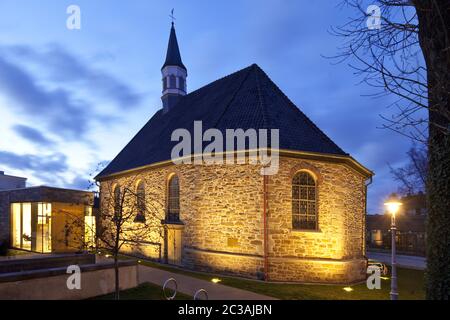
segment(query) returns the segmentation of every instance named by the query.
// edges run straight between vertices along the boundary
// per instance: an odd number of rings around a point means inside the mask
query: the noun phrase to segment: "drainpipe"
[[[366,182],[364,188],[365,201],[364,220],[363,218],[364,227],[362,231],[363,249],[364,253],[364,257],[366,260],[368,259],[366,255],[366,231],[367,225],[366,227],[367,208],[367,194],[368,186],[372,184],[373,180],[373,177],[371,176],[367,184]]]
[[[263,221],[264,227],[263,225],[264,239],[264,280],[267,281],[269,280],[268,259],[268,224],[267,211],[268,207],[267,203],[268,183],[268,176],[264,174],[263,179]]]

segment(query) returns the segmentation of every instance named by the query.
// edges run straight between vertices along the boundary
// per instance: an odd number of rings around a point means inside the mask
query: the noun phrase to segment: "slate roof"
[[[217,128],[225,135],[225,129],[279,129],[280,139],[280,149],[314,152],[337,155],[348,155],[329,138],[303,113],[293,104],[271,80],[259,66],[255,64],[209,84],[181,98],[179,102],[171,109],[165,113],[160,109],[114,159],[96,178],[163,161],[170,160],[172,148],[179,142],[171,142],[171,134],[175,129],[182,128],[189,130],[193,138],[193,122],[201,119],[203,126],[203,132],[210,128]]]
[[[163,64],[162,69],[167,66],[178,66],[182,68],[187,71],[187,70],[182,61],[179,48],[175,30],[173,22],[172,25],[169,39],[168,48],[164,65]]]

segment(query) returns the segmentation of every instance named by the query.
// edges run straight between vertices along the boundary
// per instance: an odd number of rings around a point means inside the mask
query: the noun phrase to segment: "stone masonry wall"
[[[10,213],[9,194],[5,192],[0,192],[0,241],[9,241],[10,237]]]
[[[365,262],[363,249],[364,177],[346,165],[282,157],[278,174],[268,178],[269,279],[277,281],[328,282],[338,283],[351,282],[363,279]],[[185,225],[183,233],[183,266],[193,269],[259,278],[264,270],[263,199],[263,178],[259,172],[260,167],[252,165],[216,165],[212,166],[173,165],[154,169],[149,169],[136,174],[101,183],[103,191],[115,183],[125,183],[126,178],[145,181],[146,193],[156,199],[159,219],[164,219],[167,181],[171,174],[177,174],[180,180],[180,217]],[[307,170],[318,178],[318,203],[319,231],[292,231],[291,184],[293,175],[300,170]],[[160,251],[155,249],[158,243],[163,244],[161,233],[156,232],[148,239],[150,258],[160,259]],[[129,245],[126,251],[133,252],[133,245]],[[103,205],[105,196],[102,190],[101,196]]]
[[[180,182],[180,219],[185,225],[183,236],[184,247],[193,250],[199,249],[214,252],[223,252],[261,256],[263,240],[262,225],[262,177],[257,166],[241,165],[221,165],[209,166],[179,165],[150,170],[120,178],[112,181],[101,182],[101,205],[104,206],[111,202],[108,198],[115,184],[123,185],[136,184],[142,180],[145,184],[146,197],[154,199],[155,218],[161,220],[165,218],[166,188],[168,178],[173,174],[177,174]],[[124,251],[128,253],[135,251],[141,255],[146,252],[154,252],[148,257],[159,258],[159,252],[155,249],[156,245],[150,245],[145,249],[133,250],[133,245],[126,245]],[[150,243],[160,243],[163,247],[163,240],[160,235],[160,230],[156,230],[144,240]],[[188,267],[193,266],[195,262],[183,254],[184,264]],[[224,260],[223,265],[217,267],[231,268]],[[233,267],[237,273],[240,267],[238,263]]]
[[[365,263],[363,248],[363,218],[365,214],[364,180],[363,176],[345,165],[298,159],[282,158],[279,171],[277,175],[270,177],[268,189],[269,197],[269,218],[268,222],[269,234],[269,255],[275,259],[269,259],[269,279],[278,280],[287,279],[291,280],[295,279],[306,282],[315,282],[323,280],[327,282],[346,282],[350,277],[354,281],[364,278],[364,268],[352,276],[347,276],[348,270]],[[309,172],[316,178],[318,210],[318,231],[298,231],[292,229],[292,189],[291,185],[294,174],[302,170]]]

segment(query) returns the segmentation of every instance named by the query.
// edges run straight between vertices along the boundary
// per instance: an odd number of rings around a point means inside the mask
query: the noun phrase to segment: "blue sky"
[[[374,92],[373,88],[358,84],[360,80],[346,64],[334,64],[322,56],[333,56],[342,40],[329,34],[330,27],[343,24],[352,13],[337,6],[340,1],[273,0],[217,1],[78,0],[1,0],[0,5],[0,168],[10,174],[29,177],[29,185],[50,185],[86,189],[89,176],[99,162],[111,160],[160,107],[161,83],[160,69],[164,60],[170,27],[170,9],[175,8],[177,34],[183,60],[188,69],[188,90],[192,91],[216,79],[254,63],[258,64],[289,97],[303,111],[344,150],[377,174],[369,190],[369,213],[381,211],[384,197],[396,189],[387,165],[400,166],[405,160],[405,154],[410,145],[410,140],[388,130],[378,129],[383,123],[378,114],[390,115],[389,98],[376,99],[364,96]],[[74,3],[81,8],[82,30],[67,30],[66,25],[66,8]]]

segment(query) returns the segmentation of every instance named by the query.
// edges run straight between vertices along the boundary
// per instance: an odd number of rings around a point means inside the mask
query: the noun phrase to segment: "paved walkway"
[[[167,279],[173,278],[177,281],[178,287],[178,291],[188,295],[193,296],[198,289],[204,289],[208,292],[209,300],[276,300],[275,298],[235,288],[208,281],[195,278],[181,274],[171,272],[155,268],[139,265],[139,283],[150,282],[162,286]],[[173,288],[172,283],[168,287]]]
[[[420,270],[424,270],[426,267],[426,259],[423,257],[415,256],[401,255],[397,255],[397,266],[400,267],[415,269]],[[391,255],[387,253],[371,252],[366,253],[370,259],[374,259],[389,265],[391,264]]]

